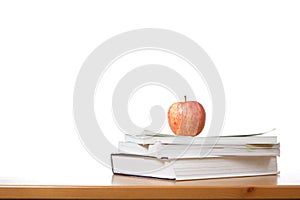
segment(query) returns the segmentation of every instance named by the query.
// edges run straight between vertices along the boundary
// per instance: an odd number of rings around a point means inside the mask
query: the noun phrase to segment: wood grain
[[[300,186],[286,186],[281,186],[0,186],[0,198],[3,199],[239,199],[243,198],[250,199],[295,199],[300,198]]]

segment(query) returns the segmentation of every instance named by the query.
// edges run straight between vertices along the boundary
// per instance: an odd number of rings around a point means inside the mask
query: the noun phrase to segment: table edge
[[[253,185],[241,186],[76,186],[38,185],[0,185],[0,199],[239,199],[243,198],[252,199],[300,199],[300,185],[261,185],[257,186]]]

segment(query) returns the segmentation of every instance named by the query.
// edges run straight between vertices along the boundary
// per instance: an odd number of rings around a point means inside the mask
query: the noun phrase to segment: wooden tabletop
[[[8,199],[14,198],[15,199],[94,199],[240,199],[244,198],[251,199],[300,199],[300,190],[299,186],[246,186],[178,186],[134,186],[136,187],[124,186],[78,186],[32,186],[30,187],[4,187],[0,189],[1,198]]]
[[[28,184],[18,185],[17,182],[8,184],[0,184],[0,198],[3,199],[239,199],[243,198],[252,199],[300,199],[300,188],[298,174],[291,178],[291,179],[286,179],[280,175],[250,177],[202,180],[186,181],[174,181],[146,178],[126,176],[116,175],[111,176],[111,185],[34,185]],[[291,182],[285,181],[291,180]]]

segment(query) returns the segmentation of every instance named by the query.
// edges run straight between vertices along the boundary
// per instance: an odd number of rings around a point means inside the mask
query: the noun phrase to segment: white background
[[[225,89],[227,111],[223,133],[242,133],[257,130],[265,130],[275,127],[281,142],[282,152],[280,160],[280,169],[283,174],[293,172],[300,174],[300,166],[296,161],[299,151],[300,130],[299,126],[300,100],[299,88],[300,48],[300,1],[265,1],[261,0],[241,1],[164,1],[160,0],[142,1],[135,1],[1,1],[0,6],[0,178],[7,180],[13,178],[38,179],[43,177],[53,184],[58,177],[89,184],[109,182],[112,175],[111,171],[92,158],[80,142],[73,119],[72,106],[74,84],[82,64],[90,53],[101,43],[117,34],[139,28],[158,28],[169,29],[183,34],[195,41],[206,51],[215,64],[222,78]],[[133,118],[146,120],[142,124],[149,123],[140,111],[142,107],[143,95],[147,93],[142,91],[131,100],[135,102],[130,104],[130,111]],[[156,99],[157,93],[148,93],[146,98],[162,104],[167,104]],[[107,136],[115,142],[121,135],[112,130]],[[159,89],[156,91],[166,96],[169,102],[173,99],[168,92]],[[103,113],[110,119],[110,113],[98,111],[96,106],[96,111],[100,119]],[[108,87],[104,90],[108,93],[114,89]],[[97,95],[102,93],[98,90]]]

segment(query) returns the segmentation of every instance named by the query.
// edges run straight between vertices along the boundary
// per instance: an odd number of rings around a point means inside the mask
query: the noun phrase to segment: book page
[[[265,131],[253,133],[243,134],[225,134],[218,137],[242,137],[257,136],[269,134],[268,135],[275,132],[276,128],[275,128]],[[148,130],[144,130],[140,135],[134,135],[137,137],[148,137],[146,136],[155,137],[188,137],[186,136],[177,136],[169,134],[157,133]],[[202,136],[197,136],[200,137]]]

